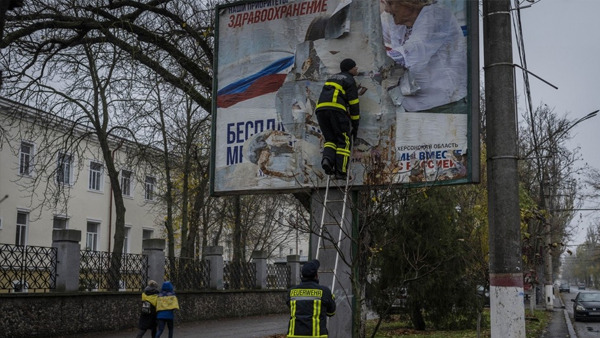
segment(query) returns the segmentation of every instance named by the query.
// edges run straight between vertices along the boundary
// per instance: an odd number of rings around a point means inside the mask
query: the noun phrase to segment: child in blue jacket
[[[165,325],[168,326],[169,332],[169,338],[173,338],[173,330],[174,310],[179,308],[177,297],[176,297],[172,283],[169,281],[165,281],[162,285],[161,291],[159,294],[158,293],[156,311],[157,309],[158,330],[155,338],[159,338],[162,334],[165,328]]]

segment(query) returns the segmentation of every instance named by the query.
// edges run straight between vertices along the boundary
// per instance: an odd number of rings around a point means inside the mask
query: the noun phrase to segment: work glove
[[[352,126],[352,129],[351,134],[354,142],[356,140],[359,126],[359,120],[352,120],[351,122]]]

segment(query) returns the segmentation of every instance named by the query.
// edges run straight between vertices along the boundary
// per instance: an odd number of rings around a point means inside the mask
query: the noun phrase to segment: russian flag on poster
[[[291,67],[294,63],[294,56],[289,56],[275,61],[265,68],[258,72],[228,85],[217,92],[217,107],[222,108],[227,108],[235,104],[249,99],[276,91],[282,86],[287,74],[281,72]]]

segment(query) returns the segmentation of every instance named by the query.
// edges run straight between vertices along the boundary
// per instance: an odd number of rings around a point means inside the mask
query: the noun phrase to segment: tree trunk
[[[121,265],[121,260],[123,252],[123,248],[125,231],[125,218],[126,210],[123,199],[118,177],[119,173],[115,168],[112,162],[109,166],[107,162],[107,167],[111,167],[113,169],[109,171],[109,176],[113,190],[113,195],[115,206],[115,212],[116,216],[115,221],[114,244],[111,256],[108,277],[108,289],[116,291],[119,289],[119,284]]]
[[[414,304],[411,309],[411,321],[415,329],[421,331],[425,330],[426,326],[422,313],[421,308],[419,304]]]
[[[242,249],[242,237],[241,202],[241,198],[239,195],[234,197],[234,222],[233,239],[232,237],[233,245],[233,253],[232,262],[239,263],[243,261]]]

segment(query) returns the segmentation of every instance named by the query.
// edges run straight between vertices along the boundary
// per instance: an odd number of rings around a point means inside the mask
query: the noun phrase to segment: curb
[[[560,296],[560,292],[558,297],[560,301],[561,307],[563,309],[564,317],[565,315],[565,320],[569,334],[570,338],[577,338],[577,336],[569,316],[568,311],[567,311],[561,295]]]

